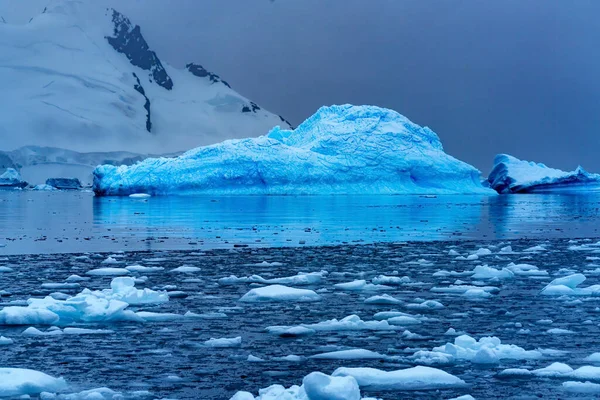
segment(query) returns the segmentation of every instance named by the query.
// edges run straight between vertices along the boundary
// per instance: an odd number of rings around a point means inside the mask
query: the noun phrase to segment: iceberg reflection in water
[[[201,249],[245,244],[253,246],[322,245],[399,241],[472,240],[598,236],[600,221],[600,194],[557,195],[460,196],[306,196],[182,197],[155,197],[147,199],[115,198],[95,198],[90,193],[72,192],[30,192],[0,191],[0,254],[168,249]]]

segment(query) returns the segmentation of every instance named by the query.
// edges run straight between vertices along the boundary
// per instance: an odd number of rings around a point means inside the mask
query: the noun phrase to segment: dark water
[[[0,254],[47,253],[97,251],[185,249],[231,248],[234,243],[268,247],[274,246],[321,245],[419,240],[492,239],[583,237],[600,236],[600,194],[575,195],[451,196],[426,197],[416,196],[330,196],[256,197],[168,197],[143,200],[126,198],[95,198],[91,193],[71,192],[52,193],[0,191]]]
[[[225,312],[228,319],[116,324],[109,326],[94,324],[85,327],[113,329],[113,335],[27,338],[20,334],[27,327],[0,327],[0,334],[15,339],[15,345],[0,347],[0,366],[31,368],[66,378],[76,391],[104,385],[126,393],[148,389],[154,398],[201,399],[228,399],[235,391],[243,389],[254,392],[271,384],[298,385],[305,374],[317,370],[328,373],[341,366],[371,366],[387,370],[406,368],[414,364],[406,357],[420,349],[430,350],[454,339],[443,335],[449,326],[474,336],[492,335],[530,350],[540,347],[567,351],[566,355],[534,361],[502,361],[500,365],[484,368],[468,362],[439,367],[464,379],[471,386],[462,390],[409,392],[362,393],[387,399],[445,399],[468,393],[479,399],[533,398],[556,399],[586,397],[563,392],[560,379],[499,379],[497,373],[507,367],[544,367],[557,360],[575,367],[583,364],[582,358],[600,349],[598,312],[600,304],[595,298],[574,302],[539,297],[539,292],[550,279],[574,271],[594,270],[588,253],[567,250],[569,238],[600,237],[600,195],[525,195],[486,197],[462,196],[417,197],[413,196],[259,197],[178,197],[137,200],[126,198],[95,198],[89,193],[0,192],[0,266],[10,266],[15,272],[0,273],[0,289],[11,294],[1,298],[6,302],[43,296],[55,291],[42,289],[42,282],[61,282],[67,277],[97,267],[105,256],[84,261],[75,258],[78,252],[123,252],[126,264],[160,265],[165,271],[148,275],[147,287],[158,288],[169,284],[186,293],[186,298],[172,298],[168,304],[144,309],[160,312]],[[333,284],[394,272],[423,284],[398,287],[387,293],[407,303],[416,298],[440,300],[446,308],[426,313],[433,319],[407,329],[425,337],[419,340],[406,340],[399,333],[363,332],[323,332],[301,339],[284,339],[265,333],[265,326],[310,323],[357,314],[364,320],[371,320],[376,312],[394,309],[415,314],[403,307],[364,305],[368,293],[348,293],[333,289]],[[252,285],[218,286],[217,279],[228,275],[278,277],[326,269],[330,273],[325,281],[310,289],[327,289],[321,302],[307,304],[283,303],[249,305],[237,301]],[[502,289],[489,300],[469,301],[462,296],[430,292],[431,286],[451,284],[456,278],[436,278],[431,275],[441,269],[463,271],[483,263],[502,268],[510,261],[531,263],[551,273],[547,279],[521,277],[496,285]],[[393,361],[332,361],[308,359],[297,364],[274,359],[291,354],[305,356],[350,346],[402,357]],[[241,348],[217,349],[199,346],[207,338],[243,336]],[[495,254],[474,262],[460,261],[447,254],[450,248],[466,254],[481,247],[491,248]],[[554,319],[553,327],[574,330],[574,335],[547,335],[548,326],[536,324],[539,319]],[[173,274],[167,270],[186,264],[203,268],[196,274]],[[107,288],[111,278],[94,278],[83,285],[93,289]],[[522,254],[523,249],[547,241],[548,252]],[[511,243],[517,254],[498,255],[498,248]],[[281,262],[283,266],[248,266],[267,260]],[[246,362],[248,354],[266,359],[263,363]],[[519,334],[515,322],[532,331],[527,335]],[[585,286],[598,283],[597,275],[589,275]],[[432,265],[414,264],[417,259],[432,261]],[[166,260],[155,262],[146,260],[159,257]],[[460,278],[470,284],[470,277]]]
[[[31,368],[68,379],[74,390],[103,386],[129,393],[138,390],[149,390],[153,398],[202,399],[228,399],[235,391],[243,389],[253,392],[274,383],[299,384],[303,376],[315,370],[329,373],[341,366],[370,366],[387,370],[406,368],[415,365],[406,357],[420,349],[431,349],[454,339],[443,334],[450,327],[477,337],[491,335],[529,350],[538,348],[564,350],[566,355],[531,361],[504,360],[498,365],[483,367],[467,362],[441,368],[465,380],[470,387],[458,390],[403,392],[362,392],[385,399],[445,399],[468,393],[479,399],[539,398],[550,399],[586,397],[563,392],[560,379],[501,379],[497,375],[502,369],[512,367],[544,367],[555,361],[565,362],[575,367],[583,364],[582,358],[600,349],[597,300],[591,299],[576,303],[539,296],[539,290],[563,268],[581,271],[594,268],[587,252],[571,251],[567,240],[557,239],[546,242],[547,252],[523,253],[523,249],[540,244],[540,239],[497,242],[468,241],[291,248],[273,248],[214,250],[201,253],[175,251],[123,253],[125,264],[159,265],[165,268],[163,272],[148,274],[147,287],[158,288],[169,284],[186,293],[187,298],[173,298],[167,304],[139,309],[182,314],[188,311],[199,313],[225,312],[228,319],[161,322],[81,325],[92,328],[108,328],[116,331],[111,335],[33,338],[20,336],[25,327],[0,327],[0,334],[14,339],[16,344],[0,349],[0,365]],[[424,312],[431,320],[406,328],[424,337],[418,340],[403,339],[399,332],[321,332],[305,338],[279,338],[264,331],[266,326],[310,323],[357,314],[364,320],[372,320],[375,313],[394,309],[415,314],[422,312],[407,309],[404,304],[417,300],[436,299],[445,305],[444,309]],[[52,291],[40,288],[43,282],[61,282],[71,274],[84,275],[86,271],[99,266],[104,256],[80,261],[73,255],[27,255],[6,257],[0,264],[12,267],[15,271],[1,274],[2,288],[12,294],[3,298],[5,302],[45,295]],[[240,304],[239,299],[252,285],[219,286],[217,279],[232,274],[243,276],[260,273],[264,278],[324,270],[330,271],[327,279],[310,289],[328,289],[317,303]],[[529,263],[549,272],[547,279],[520,277],[501,283],[491,283],[501,289],[490,300],[470,301],[459,295],[431,292],[432,286],[447,286],[456,279],[431,276],[440,269],[463,271],[482,263],[502,267],[511,261]],[[333,289],[332,284],[383,274],[391,275],[393,271],[410,277],[414,284],[400,286],[385,292],[405,302],[398,306],[366,305],[363,300],[374,293],[351,293]],[[308,359],[299,363],[277,361],[273,358],[294,354],[306,357],[317,353],[349,347],[363,348],[401,358],[394,361],[341,361]],[[208,338],[243,337],[242,347],[219,349],[202,347],[201,343]],[[460,261],[447,254],[451,248],[462,254],[475,251],[483,245],[495,253],[476,261]],[[202,272],[180,275],[168,271],[183,264],[200,267]],[[96,277],[83,284],[91,288],[107,288],[111,279]],[[574,335],[552,335],[545,332],[550,327],[574,330]],[[512,244],[515,254],[499,255],[498,248]],[[249,354],[263,358],[266,362],[254,363],[245,361]],[[263,261],[283,263],[278,267],[252,265]],[[517,322],[531,331],[528,335],[518,334]],[[536,324],[539,319],[553,319],[552,326]],[[598,283],[598,277],[590,276],[585,286]],[[414,264],[418,259],[426,259],[430,264]],[[461,277],[469,285],[472,278]],[[159,256],[163,261],[148,261]],[[189,278],[201,279],[190,283]],[[581,323],[592,319],[592,324]]]

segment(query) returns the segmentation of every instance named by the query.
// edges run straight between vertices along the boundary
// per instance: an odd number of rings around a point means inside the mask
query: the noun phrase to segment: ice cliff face
[[[48,7],[38,12],[25,24],[9,18],[20,8],[26,9],[31,3],[7,0],[0,3],[0,16],[6,17],[0,25],[0,84],[2,91],[0,98],[0,150],[8,151],[24,146],[49,146],[84,152],[104,152],[130,150],[140,153],[164,154],[222,141],[230,138],[256,136],[281,123],[282,118],[265,110],[236,92],[217,75],[196,64],[189,64],[186,69],[177,69],[162,61],[144,37],[142,28],[117,11],[92,0],[50,0]]]
[[[482,186],[479,180],[479,170],[446,154],[437,135],[428,128],[415,124],[393,110],[370,106],[341,105],[322,108],[294,130],[272,129],[268,135],[250,139],[230,140],[214,145],[194,149],[176,158],[151,158],[134,165],[117,167],[109,165],[100,166],[94,172],[94,190],[97,195],[125,195],[142,192],[158,195],[181,194],[447,194],[465,193],[490,194],[495,192]]]
[[[568,172],[548,167],[541,163],[537,163],[520,160],[512,156],[504,154],[500,154],[495,157],[494,163],[494,167],[488,178],[488,181],[491,187],[501,194],[516,193],[530,193],[580,191],[596,191],[600,190],[600,175],[586,172],[583,168],[579,167],[574,171]]]
[[[27,186],[27,182],[23,181],[19,173],[15,169],[11,168],[7,168],[5,172],[0,175],[0,188],[22,188]]]

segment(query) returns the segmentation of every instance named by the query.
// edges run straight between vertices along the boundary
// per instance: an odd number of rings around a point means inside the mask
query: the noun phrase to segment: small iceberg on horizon
[[[373,194],[496,194],[481,184],[479,170],[445,153],[439,137],[429,128],[419,126],[393,110],[372,106],[335,105],[321,108],[294,130],[284,130],[277,126],[266,135],[255,138],[228,140],[221,143],[193,149],[176,158],[150,158],[131,166],[100,165],[95,169],[93,190],[97,196],[128,196],[133,194],[166,195],[204,194],[211,195],[286,195]]]
[[[500,194],[523,193],[566,192],[600,191],[600,174],[589,173],[579,166],[576,170],[568,172],[546,166],[545,164],[525,161],[506,154],[498,154],[494,160],[494,166],[488,178],[489,185]]]

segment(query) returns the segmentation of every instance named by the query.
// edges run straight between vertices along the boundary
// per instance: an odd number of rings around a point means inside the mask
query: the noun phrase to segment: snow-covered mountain
[[[183,69],[174,68],[161,60],[144,38],[142,29],[117,10],[105,6],[106,2],[91,0],[71,0],[51,1],[27,22],[11,17],[30,4],[26,1],[2,0],[0,4],[0,120],[0,150],[12,150],[24,146],[49,146],[84,152],[128,151],[145,154],[163,154],[218,142],[230,138],[257,136],[277,125],[289,126],[285,119],[271,113],[234,91],[228,83],[193,60]]]

